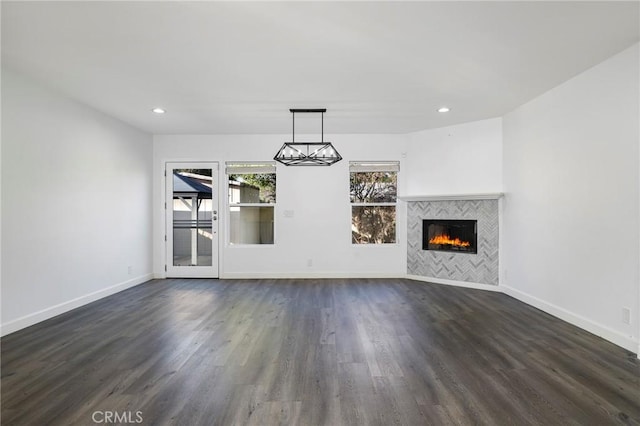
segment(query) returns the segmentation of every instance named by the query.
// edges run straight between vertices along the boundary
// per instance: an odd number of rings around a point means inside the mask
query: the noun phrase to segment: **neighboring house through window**
[[[275,162],[226,162],[226,173],[228,177],[229,229],[229,244],[233,245],[252,244],[274,244],[274,226],[276,195],[276,169]]]
[[[350,172],[350,194],[352,225],[352,244],[383,244],[396,243],[397,174],[399,170],[399,162],[350,162],[349,168]]]

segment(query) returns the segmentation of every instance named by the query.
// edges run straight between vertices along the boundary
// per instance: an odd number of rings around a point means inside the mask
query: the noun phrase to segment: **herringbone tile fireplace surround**
[[[407,207],[408,219],[408,254],[407,274],[414,276],[497,286],[499,282],[499,203],[497,199],[480,200],[408,201]],[[466,219],[477,220],[478,232],[477,254],[422,250],[422,219]]]

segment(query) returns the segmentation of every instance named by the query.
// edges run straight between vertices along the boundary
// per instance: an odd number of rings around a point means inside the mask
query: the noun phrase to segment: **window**
[[[350,162],[350,194],[352,225],[352,244],[383,244],[396,243],[396,214],[397,192],[397,173],[399,169],[399,162]]]
[[[276,169],[275,162],[252,163],[242,162],[227,162],[226,171],[228,179],[229,227],[229,244],[233,245],[250,244],[274,244],[274,215],[276,199]]]

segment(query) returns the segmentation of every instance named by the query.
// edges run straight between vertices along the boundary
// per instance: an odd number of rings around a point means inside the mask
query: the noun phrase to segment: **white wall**
[[[634,351],[638,351],[639,271],[639,89],[638,44],[525,104],[504,117],[504,174],[505,196],[503,280],[511,294]],[[631,325],[622,323],[622,307],[629,307],[632,312]]]
[[[114,119],[44,88],[21,76],[3,68],[2,76],[2,333],[6,334],[146,280],[150,277],[151,265],[152,138]]]
[[[495,118],[465,124],[417,132],[408,135],[406,170],[408,176],[405,180],[406,186],[402,192],[406,196],[427,195],[484,193],[502,192],[502,118]]]
[[[401,155],[405,148],[406,135],[325,135],[325,140],[331,140],[345,159],[329,167],[289,167],[277,164],[277,201],[275,215],[275,244],[259,246],[228,246],[226,233],[228,220],[225,189],[220,185],[220,242],[221,251],[220,277],[365,277],[404,276],[406,267],[406,215],[403,202],[398,206],[398,244],[379,246],[355,246],[351,244],[348,164],[350,160],[402,160]],[[271,160],[282,143],[290,139],[292,135],[159,135],[154,137],[154,255],[154,271],[158,277],[164,275],[165,253],[164,230],[165,226],[163,176],[164,164],[168,161],[219,161],[221,183],[224,179],[224,161],[258,161]],[[402,164],[398,179],[401,186],[406,178]],[[293,210],[293,217],[284,217],[284,210]],[[310,258],[313,266],[307,266]]]

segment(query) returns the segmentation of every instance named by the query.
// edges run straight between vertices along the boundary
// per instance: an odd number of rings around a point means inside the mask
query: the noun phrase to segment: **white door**
[[[166,163],[166,232],[167,252],[166,267],[167,277],[218,278],[218,272],[218,181],[218,163],[209,162],[205,163]]]

